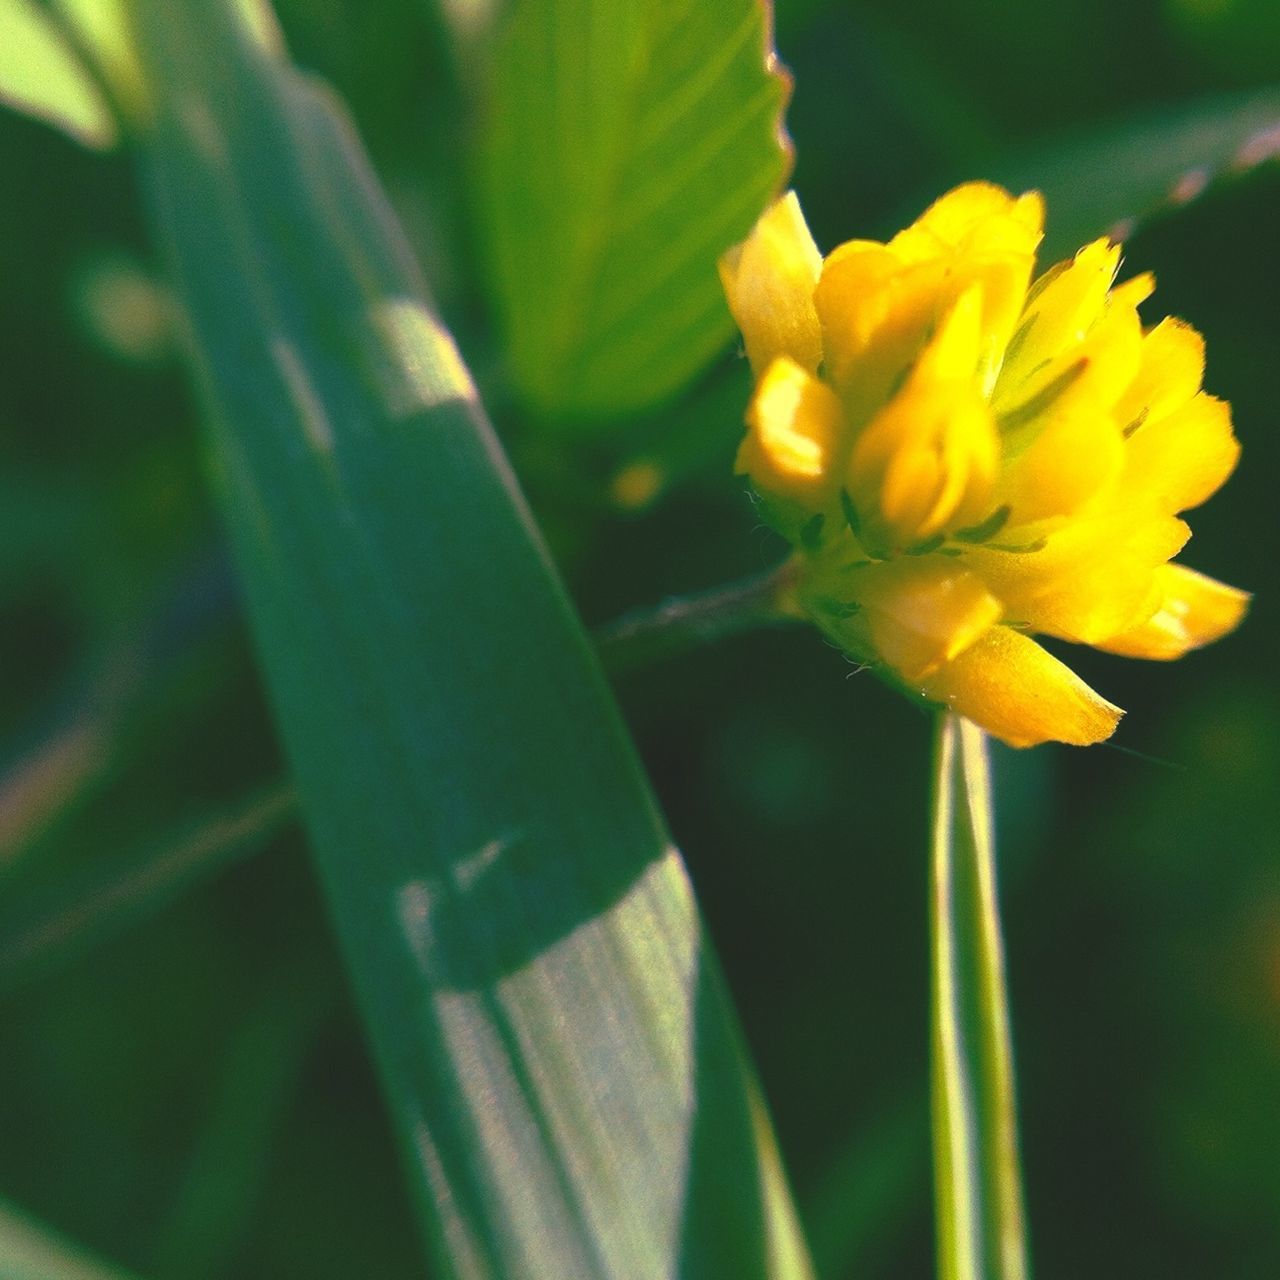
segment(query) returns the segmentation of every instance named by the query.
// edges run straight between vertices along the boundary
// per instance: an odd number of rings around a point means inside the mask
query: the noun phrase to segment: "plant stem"
[[[608,673],[617,674],[754,627],[798,619],[802,616],[793,600],[796,564],[790,560],[761,575],[692,596],[671,598],[655,608],[638,611],[593,632],[599,657]]]
[[[948,712],[938,717],[935,753],[931,887],[931,1073],[938,1272],[940,1280],[1025,1280],[1029,1276],[1021,1183],[1010,1030],[1002,943],[996,893],[991,794],[984,735],[977,727]]]

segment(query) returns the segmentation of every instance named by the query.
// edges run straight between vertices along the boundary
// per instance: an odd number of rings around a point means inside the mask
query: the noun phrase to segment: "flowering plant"
[[[1065,641],[1171,659],[1235,626],[1247,597],[1180,565],[1185,511],[1214,492],[1237,460],[1229,407],[1202,392],[1203,344],[1184,322],[1140,322],[1150,276],[1116,284],[1121,250],[1105,238],[1037,277],[1043,200],[967,183],[885,244],[854,240],[823,259],[786,184],[798,151],[814,202],[894,195],[904,155],[1034,174],[1071,249],[1280,156],[1280,98],[1266,90],[1153,107],[1147,91],[1190,70],[1175,25],[1240,23],[1252,5],[1018,6],[1017,19],[929,0],[888,26],[833,0],[779,7],[780,32],[808,106],[785,128],[793,80],[774,48],[771,0],[543,0],[371,4],[272,0],[0,0],[0,102],[128,159],[85,167],[37,127],[0,120],[0,172],[10,175],[0,430],[5,606],[0,693],[0,993],[9,995],[0,1158],[0,1276],[121,1280],[127,1274],[738,1280],[921,1274],[920,1075],[929,1060],[938,1280],[1028,1280],[1029,1268],[987,742],[1100,741],[1121,714],[1041,646]],[[1146,1275],[1280,1276],[1280,1204],[1256,1172],[1274,1164],[1277,967],[1272,659],[1262,618],[1246,642],[1178,682],[1179,713],[1143,725],[1186,774],[1083,768],[1080,753],[1008,754],[1027,879],[1050,903],[1016,899],[1018,961],[1040,1017],[1022,1030],[1053,1086],[1028,1089],[1044,1266],[1067,1276],[1122,1275],[1138,1240]],[[1240,374],[1274,329],[1275,190],[1258,187],[1252,219],[1153,254],[1226,304],[1214,351]],[[807,625],[937,714],[929,802],[915,773],[919,716],[855,725],[834,709],[842,660]],[[1269,595],[1268,434],[1253,429],[1254,465],[1230,514],[1231,569]],[[747,397],[724,288],[756,375],[738,467],[792,550],[768,572],[722,581],[752,558],[751,512],[723,455]],[[1152,962],[1107,937],[1139,901]],[[783,620],[806,632],[704,653],[716,639]],[[654,592],[665,598],[589,633],[580,625]],[[1088,123],[1112,88],[1142,115]],[[1241,435],[1266,414],[1236,377]],[[181,351],[200,395],[187,399],[169,364]],[[1202,1179],[1200,1237],[1186,1207]]]
[[[1050,740],[1089,745],[1111,735],[1122,713],[1031,638],[1036,633],[1135,657],[1171,659],[1222,636],[1240,622],[1248,596],[1172,561],[1191,533],[1177,514],[1204,501],[1227,479],[1238,455],[1227,404],[1201,391],[1205,348],[1196,330],[1172,317],[1144,331],[1137,309],[1155,287],[1146,273],[1116,286],[1121,248],[1101,238],[1032,279],[1044,204],[1034,192],[1017,198],[992,185],[971,182],[947,193],[889,243],[853,240],[821,258],[792,192],[767,209],[747,239],[721,259],[721,276],[757,380],[737,465],[750,479],[767,519],[794,544],[800,565],[794,602],[850,655],[919,698],[951,708],[1013,746]]]

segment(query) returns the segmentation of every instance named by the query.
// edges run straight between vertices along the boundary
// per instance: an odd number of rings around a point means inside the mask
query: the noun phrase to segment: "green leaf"
[[[132,1280],[125,1272],[93,1258],[89,1253],[11,1205],[0,1201],[0,1280]]]
[[[145,186],[189,325],[198,377],[208,403],[212,450],[257,644],[319,867],[440,1274],[468,1277],[806,1276],[807,1264],[769,1129],[685,876],[588,644],[545,555],[451,339],[437,321],[357,140],[333,98],[254,43],[227,0],[131,0],[153,126],[142,140]]]
[[[47,7],[51,6],[61,13],[67,25],[66,29],[84,58],[93,65],[119,110],[131,116],[145,115],[138,65],[130,25],[126,15],[126,0],[38,0]],[[247,9],[254,4],[254,0],[241,0]]]
[[[0,0],[0,100],[23,112],[53,124],[86,146],[103,149],[112,147],[118,139],[114,114],[95,80],[52,17],[32,0]]]
[[[1220,179],[1243,173],[1280,154],[1280,90],[1273,90],[1202,100],[1188,107],[1140,116],[1067,138],[1040,141],[1032,151],[993,165],[994,177],[1012,190],[1040,189],[1047,199],[1047,231],[1041,262],[1052,262],[1069,255],[1086,242],[1106,234],[1123,240],[1150,218],[1187,204]]]
[[[939,1280],[1026,1280],[1028,1269],[1003,948],[997,904],[990,785],[984,735],[977,727],[949,713],[939,715],[934,761],[933,844],[931,864],[932,1051],[931,1059],[936,1221]]]
[[[779,122],[790,89],[771,49],[768,6],[760,0],[633,0],[520,0],[497,53],[484,149],[482,193],[492,276],[519,388],[537,408],[551,415],[579,417],[637,410],[670,396],[704,367],[733,331],[715,269],[719,254],[744,236],[790,170],[790,151]]]

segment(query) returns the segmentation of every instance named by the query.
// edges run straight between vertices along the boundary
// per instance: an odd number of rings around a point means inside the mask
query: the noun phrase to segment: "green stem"
[[[264,848],[296,815],[296,800],[291,784],[277,781],[203,819],[157,846],[145,846],[83,876],[61,875],[48,895],[10,895],[0,914],[0,995],[60,965],[82,957],[90,948],[149,918],[206,877]]]
[[[939,1280],[1025,1280],[1029,1276],[1021,1183],[1010,1030],[1002,941],[996,894],[991,795],[984,736],[977,727],[947,712],[939,716],[935,749],[931,897],[932,999],[931,1003],[932,1101]]]
[[[745,630],[803,617],[793,599],[797,564],[792,559],[761,575],[696,595],[669,599],[655,608],[632,613],[594,632],[593,637],[602,665],[611,675],[627,671]]]

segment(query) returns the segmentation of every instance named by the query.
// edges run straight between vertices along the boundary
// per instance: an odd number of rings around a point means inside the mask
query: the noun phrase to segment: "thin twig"
[[[174,898],[216,871],[263,849],[296,814],[296,797],[290,784],[276,783],[207,817],[156,847],[144,850],[132,863],[72,884],[59,883],[54,894],[42,903],[13,905],[0,920],[0,989],[7,989],[68,960],[167,906]]]
[[[777,568],[735,584],[691,596],[671,598],[655,608],[630,614],[592,633],[598,652],[607,671],[616,675],[755,627],[797,620],[800,615],[794,601],[796,562],[787,561]]]

